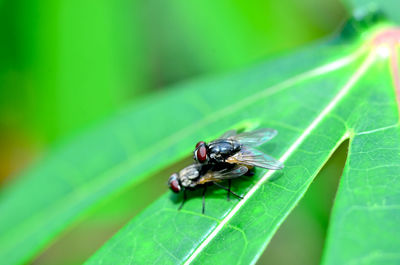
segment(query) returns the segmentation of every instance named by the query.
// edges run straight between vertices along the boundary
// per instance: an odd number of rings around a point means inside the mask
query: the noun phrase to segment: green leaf
[[[139,182],[153,173],[187,156],[192,148],[194,139],[217,136],[231,126],[257,125],[261,121],[256,117],[244,118],[244,116],[224,120],[218,119],[230,113],[232,104],[236,102],[236,108],[252,98],[247,96],[303,71],[304,67],[320,64],[330,57],[339,56],[335,47],[326,50],[321,47],[321,52],[327,54],[321,58],[313,58],[308,61],[302,59],[307,53],[298,55],[298,65],[287,65],[293,60],[289,58],[279,62],[264,65],[228,76],[186,84],[148,99],[120,113],[114,118],[95,128],[73,141],[62,144],[57,148],[43,161],[0,192],[0,212],[8,214],[0,216],[0,259],[8,264],[22,263],[32,258],[54,240],[63,231],[88,214],[89,210],[108,198]],[[282,69],[288,69],[266,78],[266,72],[272,66],[277,67],[278,63]],[[237,92],[227,94],[226,90]]]
[[[109,241],[89,260],[87,264],[153,264],[161,262],[165,264],[248,264],[256,261],[277,229],[304,194],[318,172],[339,144],[350,137],[350,144],[348,158],[335,203],[324,260],[326,264],[366,263],[383,264],[399,262],[400,226],[399,190],[400,182],[397,175],[400,165],[400,138],[398,106],[391,73],[397,78],[394,39],[399,40],[399,34],[384,31],[370,44],[361,47],[335,46],[321,45],[299,54],[263,65],[244,74],[230,84],[215,86],[211,92],[205,90],[206,101],[201,101],[201,109],[212,109],[204,119],[195,124],[198,132],[193,136],[210,136],[246,121],[261,127],[273,127],[279,130],[279,136],[260,149],[281,159],[285,164],[285,170],[276,172],[259,170],[252,179],[235,183],[234,190],[245,197],[241,200],[225,201],[225,191],[216,189],[210,190],[206,200],[206,215],[201,214],[201,192],[194,192],[181,211],[177,210],[181,197],[168,193],[135,218]],[[222,109],[216,108],[213,104],[225,99],[224,96],[237,97],[237,93],[243,98]],[[235,95],[226,91],[235,91]]]
[[[348,161],[358,161],[353,168],[363,168],[396,165],[400,154],[392,150],[398,145],[398,114],[388,61],[375,56],[376,47],[363,47],[358,43],[320,44],[293,55],[227,76],[187,84],[146,100],[136,106],[122,112],[118,116],[74,141],[60,146],[42,163],[0,193],[0,213],[8,213],[0,216],[0,258],[6,265],[26,262],[53,240],[66,228],[81,218],[102,201],[141,181],[147,176],[188,155],[196,140],[214,138],[229,128],[273,127],[279,130],[279,136],[260,149],[285,161],[285,169],[276,173],[258,170],[254,177],[234,183],[233,189],[246,197],[242,200],[225,201],[225,192],[214,188],[209,190],[206,202],[206,215],[201,215],[201,197],[199,192],[194,192],[182,211],[176,211],[181,198],[168,192],[131,222],[93,256],[89,263],[120,264],[131,262],[148,264],[157,262],[174,263],[193,261],[199,263],[248,263],[256,260],[276,230],[307,189],[314,177],[338,145],[346,138],[351,137],[351,150],[357,150]],[[380,175],[363,179],[364,173],[350,174],[347,168],[343,180],[353,184],[369,185],[370,181],[380,179],[381,186],[394,187],[389,197],[382,193],[374,193],[368,201],[368,206],[377,207],[384,201],[392,218],[397,218],[395,207],[397,182],[391,177],[382,179]],[[346,261],[371,253],[372,247],[351,251],[345,243],[338,245],[331,235],[325,260],[334,263],[333,258]],[[374,215],[361,215],[364,226],[356,236],[360,242],[374,230],[378,236],[373,240],[379,246],[383,229],[388,227],[391,219],[379,219],[383,227],[376,227]],[[333,224],[336,216],[349,227],[352,220],[340,219],[346,204],[355,202],[354,195],[345,192],[338,201],[345,200],[335,208]],[[375,137],[376,133],[392,133],[383,145],[374,146],[370,139],[362,140],[366,135]],[[371,159],[367,150],[362,150],[363,146],[372,146],[379,159]],[[393,224],[387,233],[396,234]],[[382,253],[390,250],[382,248]],[[379,49],[383,56],[385,50]]]

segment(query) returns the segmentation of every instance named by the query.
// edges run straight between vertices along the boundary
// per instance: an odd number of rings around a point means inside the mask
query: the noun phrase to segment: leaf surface
[[[156,263],[220,263],[247,264],[255,261],[281,223],[305,192],[316,174],[339,144],[348,137],[352,137],[351,150],[368,145],[363,141],[357,143],[358,135],[375,135],[368,132],[393,132],[389,145],[394,143],[398,134],[398,113],[388,59],[381,59],[374,49],[344,43],[340,44],[318,44],[301,52],[231,75],[185,84],[165,93],[154,96],[127,110],[72,142],[60,146],[42,163],[2,191],[0,195],[0,212],[8,214],[0,217],[0,258],[6,265],[26,262],[53,240],[61,231],[81,218],[102,201],[139,182],[152,173],[186,156],[193,148],[194,143],[201,139],[210,140],[230,128],[272,127],[279,131],[279,136],[259,149],[282,160],[286,166],[283,171],[269,172],[258,170],[253,178],[234,182],[233,189],[246,197],[242,200],[225,201],[225,191],[209,189],[206,202],[206,215],[201,215],[201,192],[194,192],[182,211],[177,211],[181,197],[167,193],[131,222],[94,255],[88,263],[123,264],[130,262],[147,264]],[[371,199],[372,206],[384,200],[389,206],[389,213],[398,216],[392,204],[399,194],[394,190],[389,199],[381,192]],[[365,246],[357,254],[348,250],[333,258],[343,260],[363,257],[372,250]],[[341,251],[335,237],[330,237],[325,262],[334,262],[330,251]],[[374,167],[384,165],[388,146],[377,150],[381,159],[374,162]],[[351,201],[345,198],[352,195],[345,192],[338,200],[346,208]],[[371,165],[372,161],[359,158],[357,168]],[[375,220],[363,220],[367,226],[362,231],[367,234]],[[335,206],[333,222],[343,211]],[[393,164],[400,154],[394,150],[390,157]],[[361,242],[366,236],[360,232],[357,237]]]
[[[139,264],[174,264],[178,263],[211,264],[250,264],[256,261],[277,229],[304,194],[318,172],[339,144],[346,139],[351,138],[350,151],[334,208],[324,263],[331,264],[343,264],[361,261],[387,264],[386,261],[398,262],[398,253],[395,249],[400,243],[400,229],[397,221],[400,217],[398,202],[400,198],[399,183],[395,172],[400,167],[399,117],[393,76],[393,54],[397,46],[389,47],[390,40],[385,37],[383,42],[375,42],[362,48],[321,45],[301,53],[265,66],[263,86],[247,84],[243,89],[248,96],[224,109],[217,111],[201,122],[210,134],[214,135],[215,127],[221,131],[244,121],[252,122],[261,127],[273,127],[279,131],[279,136],[259,149],[281,159],[286,164],[283,171],[258,171],[253,178],[235,183],[234,190],[245,197],[241,200],[225,201],[225,191],[216,189],[209,191],[206,200],[206,215],[201,214],[201,192],[194,192],[181,211],[176,211],[182,197],[168,193],[135,218],[109,241],[89,260],[88,264],[130,263]],[[219,99],[227,92],[226,88],[215,88],[214,95]],[[328,55],[331,49],[335,50],[336,57]],[[212,107],[212,102],[202,103]],[[273,78],[287,76],[287,79]]]
[[[301,81],[303,77],[296,79],[290,79],[306,69],[321,65],[329,58],[341,56],[336,48],[322,46],[318,48],[323,56],[311,58],[308,51],[296,55],[296,64],[289,58],[265,64],[231,75],[185,84],[147,99],[136,105],[121,112],[113,118],[96,127],[74,140],[61,144],[40,163],[0,191],[0,212],[5,214],[0,215],[0,259],[8,264],[18,264],[28,261],[49,244],[65,229],[84,216],[99,203],[133,185],[150,175],[188,155],[194,144],[195,140],[216,137],[232,126],[249,126],[262,125],[263,120],[255,116],[248,116],[242,110],[256,101],[258,95],[274,93],[286,88],[291,84]],[[273,90],[263,91],[265,87],[273,86]],[[271,121],[268,125],[279,128]],[[274,74],[269,73],[273,66]],[[275,107],[275,114],[280,110]]]

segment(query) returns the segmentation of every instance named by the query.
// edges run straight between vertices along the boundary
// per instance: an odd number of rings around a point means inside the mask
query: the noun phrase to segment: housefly
[[[279,161],[264,153],[253,148],[263,144],[277,135],[277,131],[273,129],[264,128],[238,134],[237,134],[235,130],[228,131],[219,138],[206,144],[204,141],[197,142],[194,153],[194,159],[201,164],[211,164],[226,163],[242,165],[254,166],[268,169],[277,170],[283,168],[283,164]]]
[[[200,187],[203,187],[203,195],[202,212],[204,215],[205,207],[205,194],[208,184],[213,184],[228,191],[228,200],[230,199],[229,195],[232,194],[239,198],[243,198],[241,196],[231,191],[231,179],[237,178],[249,173],[249,167],[242,165],[238,165],[226,163],[222,163],[215,165],[204,165],[196,163],[186,167],[177,173],[172,174],[168,180],[168,184],[171,190],[176,193],[183,191],[184,197],[182,202],[178,210],[180,210],[187,198],[186,193],[187,190],[193,190]],[[228,188],[218,183],[225,180],[228,180]]]

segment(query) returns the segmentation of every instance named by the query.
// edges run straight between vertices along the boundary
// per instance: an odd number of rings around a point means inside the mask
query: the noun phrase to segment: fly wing
[[[201,165],[197,164],[193,164],[184,168],[180,171],[179,172],[179,176],[183,177],[183,176],[189,179],[194,179],[198,177],[199,177],[200,173]]]
[[[262,128],[253,131],[245,132],[228,137],[228,139],[236,140],[237,141],[243,145],[249,147],[255,147],[261,145],[276,136],[278,132],[274,129],[266,128]]]
[[[218,171],[213,171],[211,170],[201,177],[197,183],[198,184],[204,184],[208,182],[217,182],[223,180],[237,178],[247,173],[248,169],[248,167],[241,165],[236,165],[234,168],[230,169],[226,169]]]
[[[226,139],[231,137],[237,134],[237,131],[235,130],[230,130],[226,132],[217,139]]]
[[[248,172],[248,167],[247,167],[243,165],[237,165],[233,168],[228,170],[224,170],[213,172],[214,178],[223,180],[224,179],[230,179],[237,178],[241,176],[242,176]]]
[[[242,150],[230,157],[226,159],[226,162],[231,163],[237,164],[241,164],[253,166],[269,169],[276,170],[282,169],[284,167],[282,163],[279,161],[271,157],[260,151],[253,149],[248,149],[242,148]]]

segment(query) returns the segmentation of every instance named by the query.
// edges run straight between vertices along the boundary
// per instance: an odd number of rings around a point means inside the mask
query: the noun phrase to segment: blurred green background
[[[1,60],[0,65],[0,134],[1,158],[0,179],[4,179],[20,169],[54,143],[79,132],[128,104],[133,104],[142,97],[159,91],[171,84],[191,78],[222,73],[253,64],[305,44],[311,41],[328,35],[339,28],[346,17],[344,6],[337,0],[230,1],[226,0],[214,1],[156,1],[118,0],[114,1],[94,0],[79,1],[75,0],[1,0],[0,5]]]
[[[249,1],[225,0],[214,1],[206,0],[199,1],[177,0],[173,1],[103,0],[0,0],[0,38],[0,182],[2,186],[57,144],[102,121],[118,110],[166,89],[173,84],[195,78],[204,78],[243,68],[296,49],[318,39],[327,37],[338,31],[348,16],[340,0],[295,0],[269,1],[253,0]],[[166,190],[165,180],[171,172],[187,164],[188,160],[155,175],[137,188],[109,201],[79,225],[69,231],[35,262],[41,264],[78,264],[87,257],[129,219]],[[301,207],[316,220],[322,216],[312,205]],[[342,163],[323,173],[334,179],[340,172]],[[334,193],[336,185],[325,185],[321,192]],[[319,238],[322,243],[324,233],[320,233]],[[344,159],[344,151],[337,160]]]

